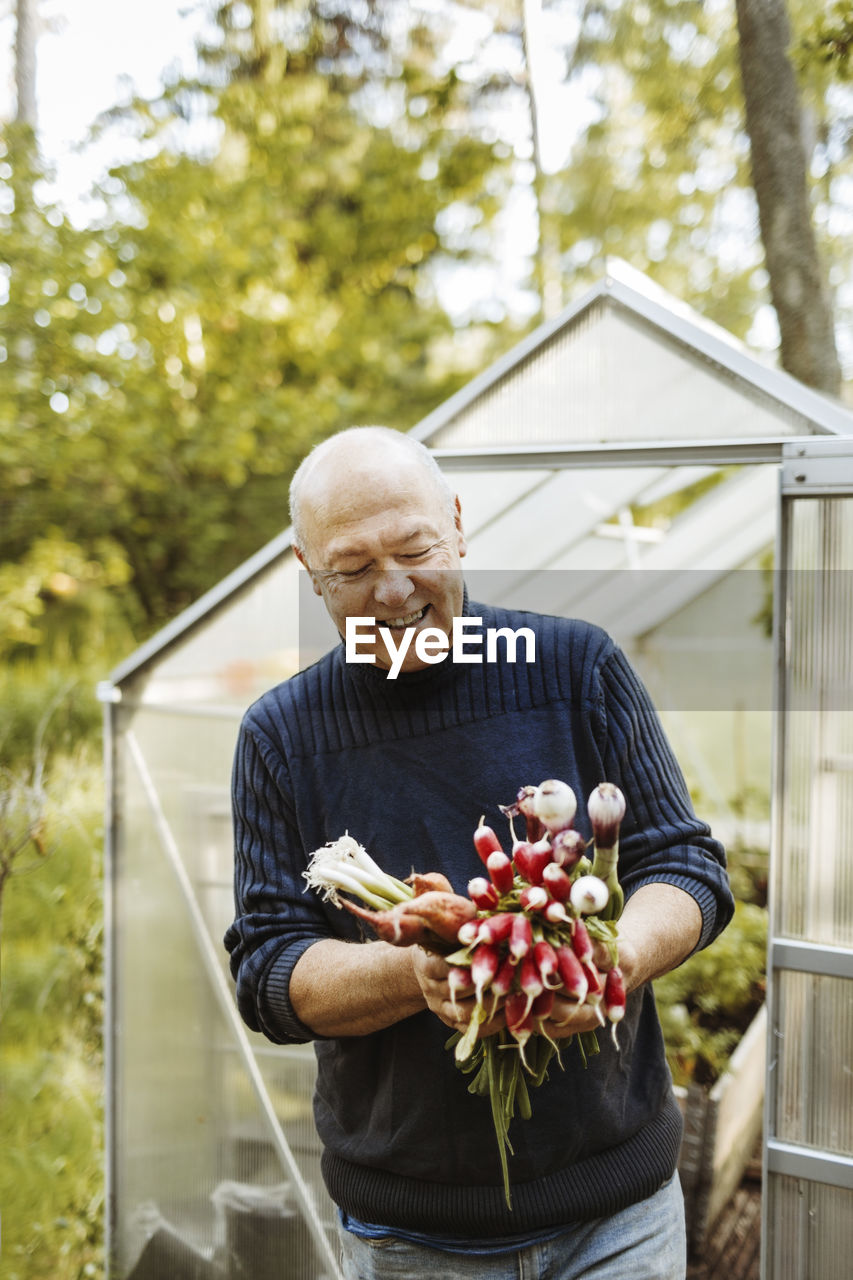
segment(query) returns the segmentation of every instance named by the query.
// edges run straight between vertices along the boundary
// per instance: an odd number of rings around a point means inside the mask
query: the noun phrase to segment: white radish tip
[[[621,822],[626,810],[626,804],[624,796],[620,789],[614,784],[607,782],[601,782],[591,794],[588,801],[588,810],[591,821],[599,818],[603,821]]]
[[[606,906],[609,899],[609,888],[598,876],[586,875],[578,878],[572,886],[570,897],[571,903],[575,910],[581,914],[595,914],[602,911]]]
[[[573,820],[577,810],[577,802],[574,792],[566,783],[556,779],[548,779],[540,784],[535,790],[532,797],[533,812],[548,829],[556,831],[569,826]]]

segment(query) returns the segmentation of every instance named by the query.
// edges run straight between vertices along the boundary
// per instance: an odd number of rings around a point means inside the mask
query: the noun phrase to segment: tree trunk
[[[35,131],[37,120],[36,93],[35,89],[36,71],[36,0],[16,0],[15,72],[16,94],[16,120],[31,127]]]
[[[784,0],[736,0],[740,61],[753,176],[772,301],[778,317],[781,338],[780,349],[781,366],[804,383],[838,396],[842,378],[836,348],[832,310],[820,265],[812,222],[798,87],[788,54],[791,32]]]
[[[522,49],[524,64],[523,86],[527,97],[532,143],[532,160],[534,168],[533,192],[536,204],[537,224],[537,240],[534,258],[534,272],[543,318],[547,320],[553,318],[562,309],[562,294],[558,246],[553,219],[547,206],[547,181],[542,164],[540,123],[532,70],[532,46],[534,42],[533,32],[538,29],[541,11],[541,0],[522,0]]]

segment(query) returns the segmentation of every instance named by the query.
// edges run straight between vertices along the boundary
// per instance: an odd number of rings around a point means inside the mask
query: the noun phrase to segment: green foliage
[[[817,14],[801,38],[797,53],[800,66],[804,68],[814,63],[828,66],[840,79],[849,80],[853,71],[851,64],[851,51],[853,47],[853,6],[849,0],[838,0],[830,8],[829,13]]]
[[[549,180],[546,199],[560,237],[565,277],[588,281],[601,275],[608,254],[623,258],[738,337],[748,338],[759,308],[768,303],[768,282],[758,230],[746,139],[734,7],[724,0],[646,0],[632,6],[617,0],[584,7],[579,38],[569,64],[570,76],[593,94],[598,113],[576,138],[567,166]],[[851,160],[849,141],[850,96],[815,60],[804,62],[802,93],[810,127],[806,139],[809,153],[815,227],[832,283],[842,287],[850,275],[846,212]],[[814,24],[814,6],[804,0],[790,0],[789,9],[796,40]],[[838,330],[844,332],[846,297],[838,291]]]
[[[684,964],[656,981],[654,986],[670,1067],[676,1084],[712,1084],[724,1070],[730,1055],[763,1001],[765,992],[767,918],[765,909],[753,903],[737,901],[733,921],[711,946],[689,958]]]
[[[456,6],[419,9],[384,0],[367,5],[223,1],[213,11],[196,78],[175,82],[157,102],[137,101],[106,119],[141,138],[146,157],[113,173],[99,189],[101,220],[81,230],[45,201],[40,164],[28,130],[10,125],[0,145],[0,496],[5,527],[0,583],[0,656],[36,649],[56,660],[89,661],[99,650],[125,651],[247,557],[286,523],[286,485],[296,464],[313,441],[352,422],[381,421],[408,428],[515,337],[510,328],[482,324],[467,334],[456,331],[437,300],[436,277],[450,262],[493,259],[492,221],[523,177],[503,132],[510,117],[520,155],[528,106],[522,80],[520,8],[508,0],[468,6],[485,33],[478,52],[456,67],[445,53],[460,13]],[[637,7],[611,0],[586,8],[568,71],[598,101],[598,116],[576,136],[568,165],[538,192],[569,294],[600,274],[606,255],[617,253],[738,335],[746,335],[767,293],[749,183],[732,8],[720,0],[646,0]],[[843,85],[814,59],[803,69],[803,87],[814,129],[815,218],[838,284],[850,277],[840,209],[850,166]],[[792,19],[799,34],[816,21],[805,0],[793,0]]]
[[[562,215],[565,261],[587,275],[599,272],[608,253],[622,257],[741,337],[749,328],[760,294],[760,246],[740,234],[735,247],[731,229],[750,213],[732,199],[735,190],[747,190],[749,182],[737,72],[736,30],[730,6],[659,0],[630,5],[612,2],[587,8],[573,62],[573,72],[594,87],[599,113],[578,139],[566,171],[555,177],[553,198]]]
[[[466,373],[464,358],[450,370],[438,353],[454,340],[453,327],[436,298],[431,272],[438,261],[484,251],[476,244],[500,203],[502,159],[464,113],[464,89],[452,70],[438,65],[430,35],[409,23],[390,45],[371,6],[360,26],[343,6],[340,22],[327,6],[222,4],[197,81],[176,83],[159,102],[134,102],[120,122],[144,141],[146,158],[113,173],[98,194],[105,210],[100,222],[80,231],[41,199],[40,166],[27,131],[8,129],[0,159],[0,229],[6,297],[0,292],[5,340],[0,351],[0,494],[8,535],[4,545],[0,653],[43,646],[64,634],[71,658],[84,657],[123,630],[141,637],[184,607],[286,525],[286,483],[308,446],[352,422],[379,421],[406,428],[458,387]]]
[[[90,756],[81,753],[58,762],[46,779],[48,802],[44,834],[45,856],[36,860],[29,871],[11,876],[5,889],[2,986],[0,993],[0,1143],[4,1153],[0,1168],[0,1200],[3,1206],[3,1250],[0,1272],[5,1280],[78,1280],[102,1274],[103,1173],[102,1168],[102,1093],[101,820],[102,798],[100,771]]]
[[[50,762],[56,756],[71,752],[84,743],[97,750],[103,714],[96,698],[96,683],[103,675],[102,659],[88,668],[60,666],[41,657],[22,661],[0,667],[0,704],[4,708],[0,724],[0,765],[13,769],[30,766],[36,753]]]
[[[103,494],[105,476],[115,463],[98,422],[110,386],[107,366],[95,348],[102,330],[109,327],[113,290],[107,280],[102,249],[95,235],[75,231],[57,210],[37,201],[41,173],[29,131],[10,125],[0,143],[0,311],[0,503],[3,513],[3,558],[0,569],[0,658],[55,640],[44,649],[52,657],[89,658],[122,612],[109,594],[126,580],[129,572],[118,542],[110,535],[115,516]]]
[[[727,846],[728,870],[731,888],[736,901],[764,908],[767,904],[768,887],[769,854],[767,849],[754,847],[742,842],[737,841]],[[759,797],[747,797],[746,801],[757,799],[759,810],[766,815],[770,809],[767,795]],[[733,808],[743,810],[747,805],[739,797]]]

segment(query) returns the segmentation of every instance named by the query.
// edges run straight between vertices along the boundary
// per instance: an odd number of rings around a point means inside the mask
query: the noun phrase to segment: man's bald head
[[[330,493],[344,482],[356,489],[359,484],[369,484],[370,474],[379,467],[410,467],[414,464],[423,471],[425,481],[439,497],[451,520],[455,517],[455,496],[444,475],[429,450],[420,442],[410,436],[380,425],[349,428],[325,439],[308,454],[294,474],[290,487],[290,514],[294,544],[304,555],[310,519],[309,508],[328,501]]]

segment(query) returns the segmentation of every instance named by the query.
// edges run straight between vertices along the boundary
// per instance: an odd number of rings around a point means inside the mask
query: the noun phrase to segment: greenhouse
[[[842,1280],[853,1239],[853,868],[847,853],[853,831],[853,414],[751,356],[734,339],[616,263],[583,300],[535,332],[414,428],[458,488],[468,543],[465,576],[472,599],[588,619],[605,627],[629,654],[651,691],[700,808],[723,839],[744,838],[770,847],[767,1068],[763,1136],[762,1273],[766,1280]],[[240,1276],[338,1280],[333,1207],[322,1184],[311,1108],[314,1062],[312,1046],[280,1047],[246,1030],[236,1010],[222,937],[232,918],[230,772],[239,721],[250,702],[337,642],[284,532],[123,663],[100,688],[107,729],[108,794],[107,915],[107,1157],[111,1278]]]

